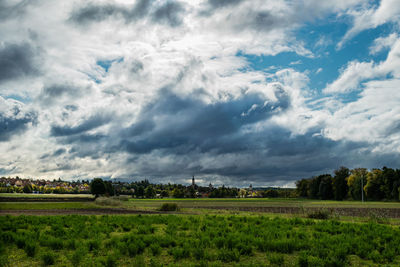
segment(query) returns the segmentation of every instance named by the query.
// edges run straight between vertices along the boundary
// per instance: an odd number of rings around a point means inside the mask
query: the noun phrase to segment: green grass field
[[[275,214],[258,211],[267,207],[290,210],[291,208],[318,209],[326,210],[330,208],[371,209],[391,209],[398,210],[400,203],[390,202],[321,201],[297,199],[136,199],[125,197],[118,198],[100,198],[93,202],[0,202],[0,211],[36,210],[45,215],[49,213],[39,211],[57,210],[54,216],[0,216],[0,266],[38,266],[42,265],[69,266],[346,266],[400,266],[400,260],[400,220],[381,217],[332,216],[327,220],[308,219],[306,214]],[[176,203],[181,210],[169,214],[149,215],[61,215],[68,211],[82,211],[78,214],[91,214],[84,211],[102,210],[103,214],[111,209],[145,211],[158,211],[163,203]],[[251,208],[243,212],[239,208]]]
[[[71,216],[0,216],[0,266],[33,266],[46,265],[69,266],[268,266],[272,265],[279,266],[376,266],[384,264],[397,267],[400,263],[400,230],[396,227],[371,223],[345,223],[332,220],[322,221],[294,218],[290,219],[262,216],[203,215],[199,216],[177,215],[115,216]]]
[[[0,210],[45,210],[58,209],[88,209],[99,208],[99,206],[94,204],[95,203],[87,202],[0,202]]]

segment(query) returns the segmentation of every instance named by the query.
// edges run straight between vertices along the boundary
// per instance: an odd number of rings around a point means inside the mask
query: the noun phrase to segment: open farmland
[[[4,216],[0,217],[1,265],[18,266],[56,265],[69,266],[115,266],[119,265],[148,266],[261,266],[265,265],[308,266],[378,265],[385,264],[396,266],[400,265],[399,256],[400,230],[396,227],[371,223],[348,223],[330,220],[323,221],[295,218],[290,219],[261,216],[203,215],[197,216],[177,215],[95,216]]]
[[[304,216],[312,212],[323,210],[333,216],[358,217],[367,217],[376,216],[388,218],[400,218],[400,204],[397,202],[373,202],[347,201],[327,201],[303,199],[264,199],[266,198],[245,199],[135,199],[125,196],[109,198],[99,198],[93,202],[93,198],[89,201],[82,196],[78,197],[71,195],[69,199],[64,200],[69,195],[60,197],[56,194],[51,194],[47,196],[43,195],[36,197],[35,201],[30,201],[33,197],[28,194],[26,198],[22,193],[17,197],[11,197],[0,194],[0,199],[7,199],[8,202],[0,201],[0,214],[27,214],[48,215],[52,214],[56,215],[61,214],[128,214],[141,212],[146,213],[157,213],[163,203],[176,203],[179,208],[179,213],[198,214],[228,213],[275,214],[282,214],[300,216]]]
[[[388,266],[398,266],[400,262],[400,233],[398,216],[394,216],[399,209],[399,204],[394,202],[317,201],[298,199],[136,199],[122,197],[118,198],[100,198],[95,201],[71,202],[0,202],[0,257],[0,266],[30,266],[45,265],[68,266],[268,266],[376,266],[384,264]],[[163,203],[176,203],[180,210],[171,212],[159,211]],[[319,210],[328,215],[329,220],[319,220],[306,218],[311,214],[318,214]],[[352,211],[352,215],[337,214],[339,210]]]

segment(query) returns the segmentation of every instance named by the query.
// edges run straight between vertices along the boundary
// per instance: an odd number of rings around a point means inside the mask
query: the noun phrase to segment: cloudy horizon
[[[189,183],[193,174],[199,184],[223,184],[231,186],[293,186],[295,180],[323,173],[330,173],[341,166],[375,168],[400,166],[400,5],[394,0],[369,1],[359,0],[320,1],[316,0],[289,1],[241,0],[204,0],[178,1],[172,0],[98,1],[0,0],[0,176],[14,176],[40,178],[86,179],[96,177],[138,180],[147,179],[155,183]]]

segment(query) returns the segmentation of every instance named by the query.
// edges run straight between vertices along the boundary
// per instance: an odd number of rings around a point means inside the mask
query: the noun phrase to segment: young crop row
[[[0,266],[29,264],[33,265],[106,266],[136,265],[163,266],[231,266],[236,264],[242,266],[282,265],[315,266],[341,266],[351,264],[349,255],[355,255],[359,260],[377,264],[390,263],[399,265],[400,241],[400,230],[396,227],[371,223],[366,224],[344,223],[332,220],[324,221],[297,218],[289,219],[258,216],[181,216],[175,215],[139,216],[72,216],[0,216]]]

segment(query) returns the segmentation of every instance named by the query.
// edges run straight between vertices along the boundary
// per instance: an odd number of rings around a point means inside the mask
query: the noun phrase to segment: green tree
[[[183,190],[179,189],[180,188],[175,188],[172,193],[173,197],[176,198],[182,198],[184,197],[184,193]]]
[[[155,190],[154,189],[151,185],[150,185],[146,187],[145,192],[145,197],[148,198],[154,198],[156,194]]]
[[[29,183],[28,183],[24,185],[23,190],[24,193],[32,193],[33,189],[32,191],[32,185]]]
[[[338,169],[334,171],[333,185],[333,189],[334,199],[337,200],[342,200],[346,198],[347,197],[348,189],[346,178],[350,176],[350,170],[347,168],[342,166]]]
[[[139,198],[142,198],[144,195],[144,187],[141,185],[140,184],[137,188],[136,196]]]
[[[105,194],[107,194],[109,196],[114,196],[114,189],[111,181],[104,181],[105,189]]]
[[[95,195],[96,199],[99,195],[102,195],[106,193],[106,188],[104,182],[101,178],[94,178],[90,184],[90,190],[91,194]]]
[[[367,174],[367,183],[364,188],[366,195],[369,199],[378,200],[382,200],[385,196],[385,191],[380,189],[384,189],[384,184],[383,173],[381,170],[377,169],[373,169],[372,171]]]
[[[310,181],[310,179],[302,179],[296,182],[296,191],[298,196],[301,197],[307,197],[309,196],[308,193]]]
[[[367,181],[366,179],[368,171],[364,168],[358,168],[351,170],[351,174],[347,179],[347,183],[349,188],[349,192],[348,193],[351,198],[355,200],[361,200],[361,185],[362,183],[365,187]]]
[[[319,187],[321,180],[322,177],[324,177],[324,175],[320,175],[316,177],[314,177],[311,179],[310,180],[308,192],[308,195],[310,198],[317,199],[320,197],[319,194]]]
[[[326,200],[331,199],[333,198],[333,194],[332,179],[331,175],[327,174],[328,175],[323,175],[320,179],[319,189],[319,193],[318,194],[321,199]]]

